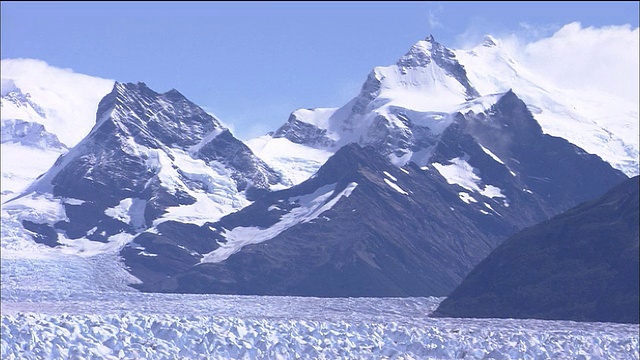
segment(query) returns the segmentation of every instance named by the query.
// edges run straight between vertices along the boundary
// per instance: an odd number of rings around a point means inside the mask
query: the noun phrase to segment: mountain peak
[[[500,41],[490,35],[486,35],[483,37],[482,46],[489,47],[493,47],[498,46],[499,42]]]
[[[441,44],[437,43],[432,35],[428,35],[425,40],[421,40],[414,44],[405,55],[398,60],[397,65],[403,67],[421,67],[431,63],[432,59],[439,52],[443,51],[439,48],[445,49]]]
[[[424,39],[415,43],[405,55],[398,60],[397,65],[403,74],[409,69],[414,68],[422,68],[428,66],[433,62],[434,65],[444,70],[446,74],[456,79],[465,89],[465,98],[468,100],[481,96],[478,92],[470,83],[463,66],[459,63],[454,52],[436,41],[431,34]]]
[[[114,84],[114,89],[120,90],[131,91],[138,91],[142,89],[148,89],[150,90],[146,83],[142,82],[132,83],[134,82],[127,82],[125,83],[116,81]]]
[[[110,123],[103,130],[109,131],[115,126],[124,138],[132,137],[140,144],[153,148],[157,148],[163,144],[170,147],[176,146],[184,148],[198,144],[209,132],[222,127],[216,120],[195,104],[189,101],[175,89],[161,94],[149,88],[144,82],[132,83],[124,83],[116,82],[111,93],[104,97],[98,105],[97,117],[100,129],[105,122]]]

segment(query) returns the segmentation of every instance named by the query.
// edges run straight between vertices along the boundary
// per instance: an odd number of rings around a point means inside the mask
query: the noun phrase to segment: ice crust
[[[184,358],[197,359],[374,359],[387,358],[402,359],[484,359],[577,359],[638,359],[638,326],[601,323],[578,323],[565,321],[477,319],[433,319],[426,316],[440,302],[439,298],[330,299],[281,297],[107,293],[89,299],[44,301],[40,299],[29,303],[17,303],[3,300],[1,355],[3,359],[80,358],[126,359],[170,359]],[[48,313],[37,313],[46,308]]]
[[[112,254],[86,258],[75,255],[27,258],[2,252],[0,359],[345,359],[580,359],[639,359],[639,325],[537,320],[429,318],[429,314],[435,310],[443,298],[331,298],[140,293],[125,285],[136,280],[115,264]]]

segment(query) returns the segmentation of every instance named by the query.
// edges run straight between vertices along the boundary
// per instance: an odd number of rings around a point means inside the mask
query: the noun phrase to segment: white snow
[[[393,189],[401,194],[406,195],[408,195],[408,193],[393,182],[386,178],[384,178],[385,183],[391,187]]]
[[[115,81],[76,73],[69,69],[61,69],[48,65],[45,61],[30,59],[2,59],[0,63],[3,83],[10,81],[25,94],[30,94],[32,100],[44,110],[46,117],[34,119],[22,119],[26,120],[35,120],[44,125],[47,130],[56,135],[67,147],[72,147],[88,134],[96,121],[96,114],[99,101],[112,90]],[[10,117],[11,113],[5,102],[3,102],[2,115],[3,119]]]
[[[19,221],[28,220],[37,223],[53,223],[68,220],[63,206],[61,202],[50,194],[44,194],[32,193],[11,201],[11,202],[2,205],[2,217],[19,216]]]
[[[545,81],[543,77],[518,63],[507,47],[502,46],[498,40],[496,47],[480,45],[470,50],[455,50],[456,56],[464,67],[471,83],[482,95],[503,93],[511,89],[526,103],[545,133],[564,138],[588,152],[599,156],[630,176],[637,175],[640,171],[638,167],[640,135],[638,103],[623,99],[594,87],[577,90],[564,89]]]
[[[533,358],[595,358],[638,359],[638,325],[535,320],[429,318],[429,314],[436,309],[442,298],[421,297],[405,298],[331,298],[140,293],[125,285],[140,282],[126,272],[116,254],[83,257],[50,252],[9,252],[2,250],[0,306],[0,358],[5,359],[86,358],[121,359],[126,358],[353,358],[444,359],[465,357],[473,359],[490,358],[512,359]]]
[[[0,146],[0,154],[1,158],[0,165],[2,177],[1,186],[1,202],[3,203],[20,194],[33,181],[40,175],[47,171],[64,151],[60,150],[48,149],[47,150],[33,147],[24,146],[18,143],[2,143]]]
[[[451,113],[438,111],[420,111],[409,108],[405,108],[389,105],[387,112],[392,115],[390,117],[397,119],[398,114],[402,114],[411,119],[412,124],[429,128],[432,135],[439,135],[452,123],[453,119]]]
[[[207,254],[202,258],[201,262],[220,262],[225,260],[230,256],[234,254],[247,245],[260,243],[272,239],[284,231],[298,224],[309,222],[317,218],[323,213],[333,207],[343,196],[348,197],[356,187],[358,183],[350,183],[341,191],[336,193],[335,184],[330,185],[326,185],[318,189],[312,194],[291,198],[290,201],[299,205],[287,214],[281,217],[280,221],[268,228],[250,227],[236,227],[231,230],[227,230],[222,234],[227,241],[217,249]]]
[[[423,66],[407,67],[396,65],[374,68],[368,81],[380,82],[374,94],[361,94],[339,109],[301,109],[293,113],[299,120],[312,124],[326,131],[326,136],[336,142],[328,146],[318,144],[306,146],[297,144],[291,145],[287,140],[268,136],[248,141],[250,148],[270,165],[280,171],[295,184],[309,177],[314,172],[310,167],[299,164],[306,164],[303,157],[312,149],[324,151],[322,159],[312,158],[312,164],[319,160],[320,165],[332,154],[344,145],[355,142],[364,145],[381,141],[376,134],[371,133],[371,128],[382,119],[387,122],[383,124],[394,132],[407,133],[408,128],[402,119],[408,117],[416,125],[429,128],[433,136],[440,134],[452,121],[451,113],[459,109],[461,104],[466,102],[466,90],[459,82],[434,63],[430,63]],[[412,159],[412,152],[408,150],[402,154],[391,152],[390,159],[394,165],[401,167]],[[430,45],[420,41],[413,49],[416,53],[429,52]],[[365,107],[355,112],[356,105]],[[276,149],[267,149],[273,142]],[[284,145],[284,151],[277,151]],[[279,155],[273,156],[274,151]]]
[[[284,182],[291,186],[296,185],[310,178],[326,161],[334,152],[322,149],[317,149],[294,143],[285,138],[272,138],[269,136],[264,136],[249,140],[245,143],[253,152],[275,170],[282,174],[284,178]],[[278,190],[286,187],[281,185],[272,188],[272,190]]]
[[[73,239],[69,239],[63,234],[59,234],[59,242],[65,246],[55,248],[64,254],[77,255],[85,257],[89,257],[104,254],[116,254],[128,243],[136,236],[134,235],[122,232],[118,234],[113,235],[108,238],[108,242],[104,243],[96,241],[92,241],[85,238]]]
[[[497,162],[504,165],[504,162],[498,157],[494,154],[488,149],[481,145],[480,146],[484,152],[494,159]],[[513,172],[512,173],[513,175]]]
[[[504,94],[504,92],[499,93],[488,93],[483,96],[467,101],[461,104],[455,111],[465,114],[471,111],[472,112],[477,114],[485,112],[491,108]]]
[[[470,191],[475,192],[487,197],[494,198],[506,198],[501,189],[492,185],[483,185],[480,177],[474,173],[474,168],[470,165],[462,158],[455,158],[450,160],[451,164],[445,165],[438,163],[434,163],[432,164],[436,169],[446,180],[450,184],[456,184]]]
[[[213,140],[224,131],[224,129],[220,127],[218,127],[205,136],[198,144],[191,146],[188,150],[190,154],[194,154],[198,152],[203,146],[207,144]]]
[[[194,204],[169,207],[163,216],[155,220],[153,224],[155,226],[165,221],[170,220],[196,224],[200,226],[207,222],[215,222],[225,215],[242,208],[249,204],[244,195],[238,192],[235,183],[232,179],[230,171],[221,164],[214,162],[207,164],[202,159],[195,159],[183,151],[176,149],[155,150],[139,147],[140,151],[146,151],[148,158],[148,166],[156,171],[162,185],[171,193],[181,190],[197,200]],[[203,185],[202,189],[189,187],[185,180],[193,180]],[[175,167],[181,170],[182,175],[177,171]],[[169,154],[174,158],[170,159]]]
[[[132,202],[132,198],[128,198],[122,200],[118,206],[111,208],[106,209],[105,212],[106,215],[129,224],[130,218],[128,211],[131,206]]]
[[[85,203],[85,202],[86,201],[72,198],[65,198],[61,200],[64,204],[75,205],[81,205]]]
[[[396,106],[424,112],[444,112],[449,113],[454,111],[458,105],[466,101],[466,90],[461,84],[432,61],[428,64],[415,67],[404,67],[396,65],[374,68],[373,72],[375,77],[380,80],[381,84],[378,100],[372,104],[374,106],[378,104],[389,106]],[[425,48],[431,46],[420,40],[411,50],[427,53],[431,52]]]
[[[465,192],[459,192],[459,196],[462,201],[468,204],[473,203],[471,202],[475,203],[478,201],[469,194]]]
[[[334,113],[339,109],[337,108],[317,108],[313,109],[300,109],[296,110],[291,114],[297,119],[301,121],[315,126],[321,129],[328,129],[330,125],[329,120]]]
[[[144,212],[146,204],[145,200],[134,198],[127,198],[122,200],[118,206],[104,210],[106,215],[131,225],[135,228],[138,229],[143,227],[145,222],[144,216]]]
[[[144,252],[146,251],[141,251],[138,255],[142,256],[155,257],[159,255],[151,253]]]
[[[62,69],[51,66],[40,60],[28,59],[2,59],[0,62],[2,78],[2,97],[11,92],[20,91],[28,100],[27,102],[15,103],[4,98],[0,100],[2,109],[0,117],[3,121],[21,120],[40,124],[44,126],[45,130],[53,134],[68,147],[72,147],[88,134],[96,121],[95,117],[99,101],[112,89],[114,81],[75,73],[68,69]],[[2,178],[1,189],[3,203],[23,191],[41,174],[48,170],[65,150],[55,147],[29,146],[11,142],[4,142],[0,145]]]
[[[396,182],[397,182],[397,179],[389,173],[387,171],[383,171],[384,175],[390,179],[391,181]]]
[[[484,203],[485,207],[486,207],[495,213],[501,216],[498,212],[493,209],[490,204],[486,203]]]
[[[505,195],[502,194],[502,189],[492,185],[485,185],[485,190],[481,191],[482,195],[486,196],[490,198],[505,198]]]

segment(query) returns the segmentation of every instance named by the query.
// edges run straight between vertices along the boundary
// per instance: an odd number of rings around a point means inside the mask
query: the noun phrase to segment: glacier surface
[[[128,359],[229,359],[447,359],[454,358],[477,359],[639,359],[639,325],[538,320],[429,318],[430,314],[443,298],[326,298],[140,293],[125,286],[131,280],[124,271],[113,266],[113,258],[82,258],[75,255],[54,258],[2,256],[2,285],[0,358],[5,359],[46,359],[55,358]]]

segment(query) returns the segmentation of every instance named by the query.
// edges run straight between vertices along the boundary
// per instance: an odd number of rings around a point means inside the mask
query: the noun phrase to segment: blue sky
[[[230,125],[238,137],[245,139],[273,130],[286,121],[290,112],[298,108],[341,106],[355,95],[373,67],[392,64],[417,41],[431,34],[446,47],[461,48],[480,42],[485,33],[499,37],[513,35],[524,41],[532,41],[552,35],[564,25],[576,21],[587,27],[630,24],[633,29],[638,27],[638,2],[546,2],[542,3],[462,2],[186,2],[131,2],[51,3],[2,1],[1,6],[1,58],[31,58],[43,60],[53,66],[72,69],[76,72],[126,82],[143,81],[159,93],[174,88]]]

